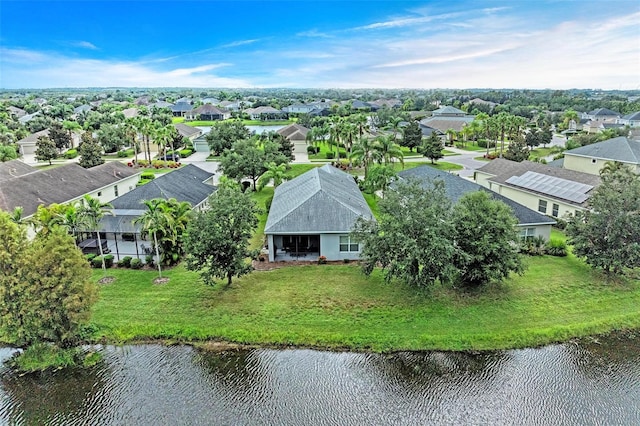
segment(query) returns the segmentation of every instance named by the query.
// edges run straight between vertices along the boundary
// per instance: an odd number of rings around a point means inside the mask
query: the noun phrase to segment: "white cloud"
[[[227,48],[241,46],[255,43],[259,41],[259,39],[249,39],[247,40],[242,40],[236,41],[226,44],[219,46],[222,48]]]
[[[98,50],[98,47],[93,44],[93,43],[86,41],[79,41],[71,43],[74,46],[92,50]]]

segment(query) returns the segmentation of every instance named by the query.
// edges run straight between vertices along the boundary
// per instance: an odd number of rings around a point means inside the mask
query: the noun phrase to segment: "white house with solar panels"
[[[587,210],[587,201],[601,181],[600,176],[577,171],[565,169],[528,161],[516,162],[504,159],[495,159],[475,171],[475,179],[477,183],[527,207],[548,216],[562,218],[569,214],[574,214],[578,211]]]
[[[317,260],[319,256],[324,256],[329,260],[359,259],[362,247],[360,243],[352,239],[350,234],[357,219],[362,217],[368,220],[373,219],[373,215],[352,176],[330,165],[311,170],[293,179],[282,184],[276,188],[264,230],[269,248],[269,261]]]

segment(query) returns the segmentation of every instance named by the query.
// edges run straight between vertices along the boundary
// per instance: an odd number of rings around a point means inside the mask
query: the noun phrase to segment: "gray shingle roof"
[[[450,200],[455,203],[466,194],[475,191],[485,191],[495,199],[501,201],[511,208],[518,221],[520,226],[539,224],[555,224],[556,222],[548,217],[526,207],[499,194],[470,181],[455,175],[435,169],[429,166],[422,166],[397,173],[401,178],[406,179],[413,177],[418,179],[426,185],[429,182],[439,179],[443,181],[445,186],[445,191]]]
[[[594,116],[619,116],[619,113],[616,112],[606,108],[599,108],[589,112],[589,115]]]
[[[448,129],[452,129],[459,132],[468,124],[474,120],[474,116],[444,116],[439,115],[426,118],[420,121],[421,124],[428,127],[439,130],[440,132],[445,133]]]
[[[623,120],[640,121],[640,111],[639,111],[632,113],[628,114],[621,118],[625,119]]]
[[[601,142],[565,151],[565,155],[573,155],[590,157],[636,164],[640,164],[640,141],[632,140],[621,136]]]
[[[173,112],[185,112],[190,111],[193,109],[192,105],[186,102],[179,102],[169,107]]]
[[[138,173],[137,171],[119,162],[108,162],[101,165],[87,169],[83,168],[75,163],[65,165],[52,169],[30,173],[0,182],[0,208],[7,211],[11,211],[18,206],[22,206],[25,218],[36,212],[38,206],[42,204],[47,206],[53,203],[65,203],[78,198],[86,194],[120,181]]]
[[[309,131],[306,127],[296,123],[294,123],[289,125],[278,130],[277,133],[278,133],[286,138],[291,138],[294,134],[298,133],[301,137],[301,139],[305,139]]]
[[[193,207],[207,199],[209,195],[215,191],[217,187],[203,183],[214,174],[205,171],[194,165],[190,164],[166,174],[162,175],[147,183],[113,200],[111,203],[115,209],[123,209],[134,210],[145,209],[141,202],[157,198],[174,198],[179,201],[188,201]]]
[[[28,165],[20,160],[12,160],[5,162],[0,162],[0,182],[30,173],[37,171],[37,169]]]
[[[444,115],[452,115],[450,114],[459,115],[465,115],[467,114],[463,111],[459,109],[452,106],[445,106],[431,112],[433,116]]]
[[[357,218],[362,216],[368,219],[373,219],[373,215],[352,176],[330,165],[326,165],[320,168],[313,169],[277,187],[275,193],[265,228],[265,234],[274,234],[347,233],[351,231]]]
[[[185,124],[181,123],[174,124],[175,128],[181,136],[186,137],[190,137],[194,135],[200,135],[202,132],[202,130],[195,127],[189,126]]]

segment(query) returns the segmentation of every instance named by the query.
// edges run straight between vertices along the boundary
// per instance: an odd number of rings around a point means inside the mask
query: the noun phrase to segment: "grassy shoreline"
[[[396,283],[386,285],[378,272],[366,279],[355,264],[294,266],[268,271],[257,271],[236,281],[228,289],[222,286],[208,287],[198,281],[198,276],[180,266],[164,272],[171,279],[167,285],[152,285],[156,272],[115,269],[108,272],[117,278],[113,284],[102,286],[100,299],[94,308],[92,323],[96,330],[93,337],[96,342],[125,343],[144,341],[170,341],[223,348],[242,347],[299,347],[338,350],[389,352],[405,350],[487,350],[532,347],[619,330],[640,328],[640,281],[605,283],[582,262],[574,257],[558,258],[544,256],[529,259],[529,270],[525,275],[512,277],[504,283],[477,293],[461,293],[444,287],[420,292]],[[102,272],[96,271],[94,278],[98,280]]]

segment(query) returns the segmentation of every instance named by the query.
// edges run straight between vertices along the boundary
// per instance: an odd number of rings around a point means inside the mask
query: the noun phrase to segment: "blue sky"
[[[95,87],[312,87],[325,88],[573,88],[640,89],[640,3],[636,1],[355,1],[133,1],[1,1],[0,6],[0,88]]]

